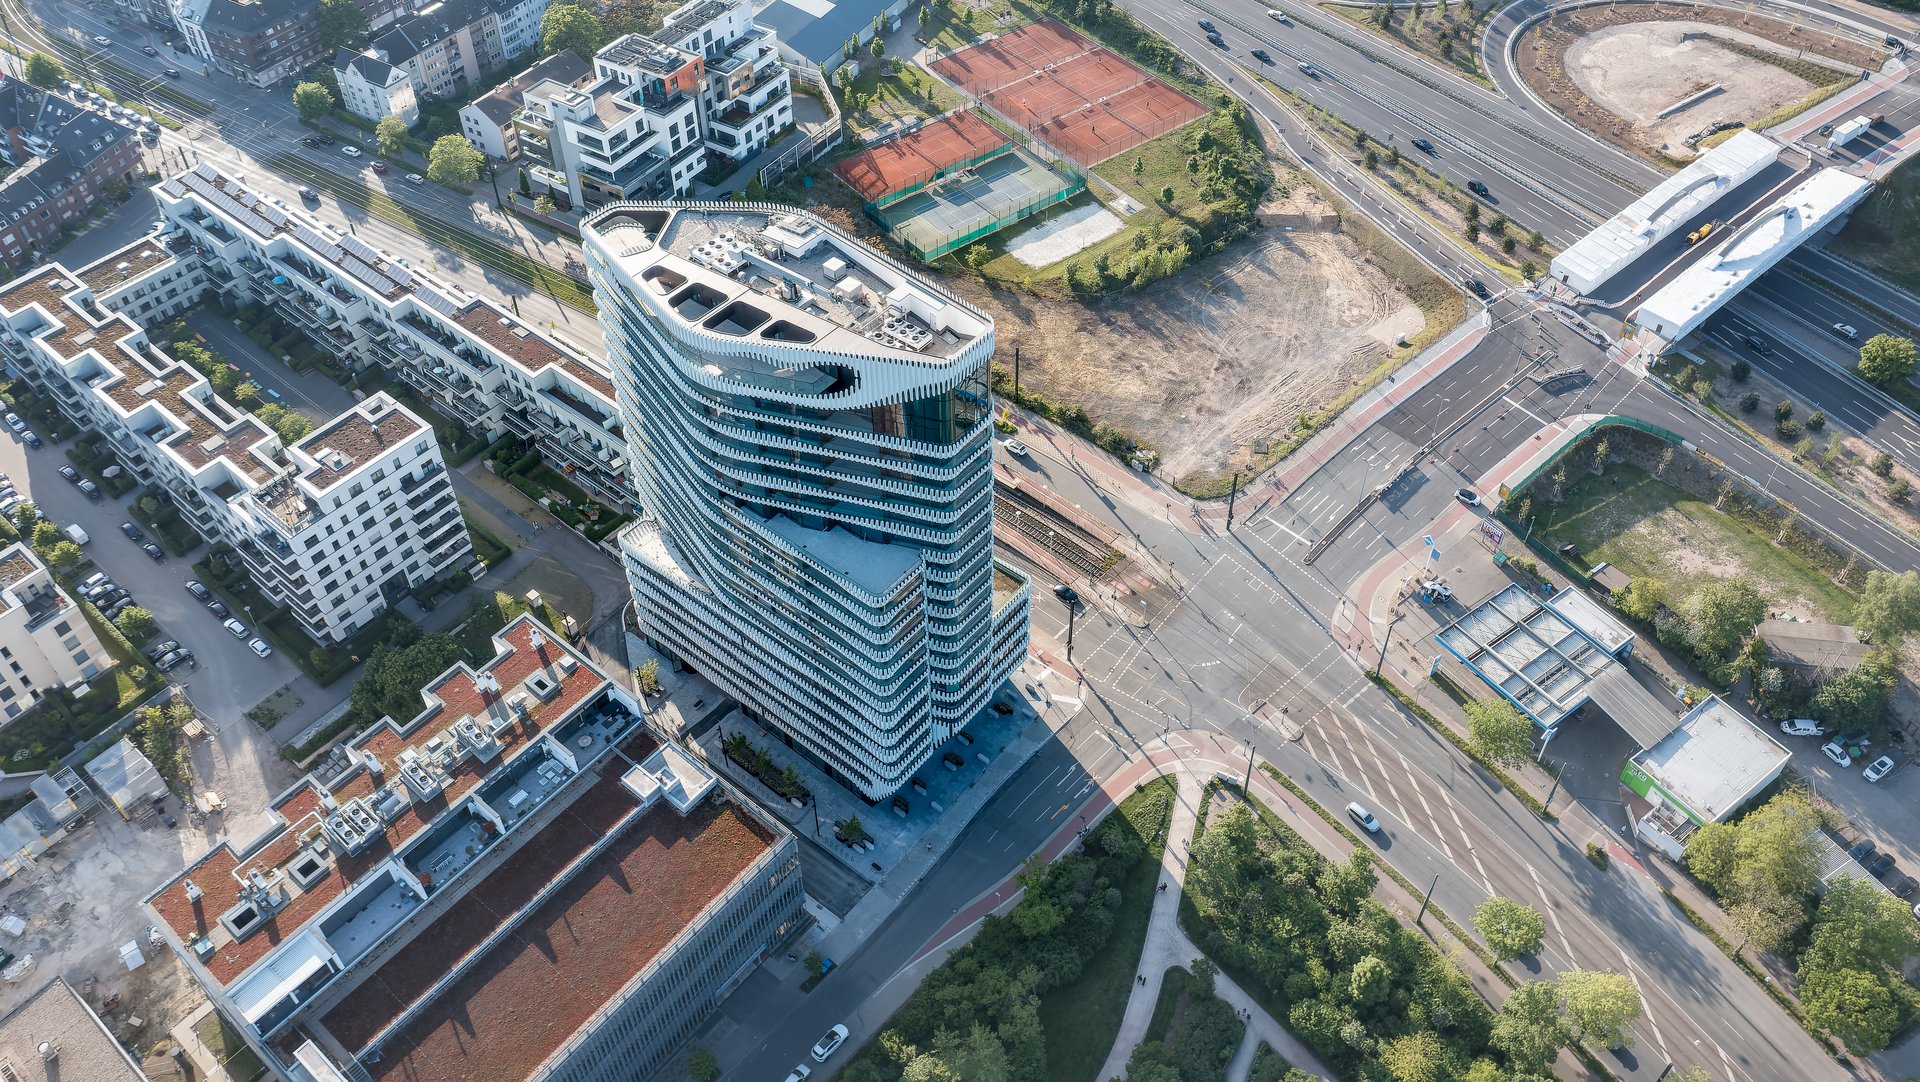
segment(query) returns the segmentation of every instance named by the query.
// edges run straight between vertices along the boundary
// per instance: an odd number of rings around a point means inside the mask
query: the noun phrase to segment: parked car
[[[79,583],[77,588],[83,593],[109,580],[109,576],[102,572],[95,572],[86,579]]]
[[[77,482],[77,487],[86,498],[93,502],[100,502],[104,499],[104,495],[95,483],[89,479],[84,478]]]
[[[216,618],[227,619],[230,615],[230,611],[224,603],[217,599],[206,601],[206,607]]]
[[[133,605],[133,599],[129,596],[124,596],[102,611],[102,615],[109,621],[115,620],[126,609]]]
[[[811,1054],[816,1062],[825,1062],[850,1037],[850,1032],[844,1024],[836,1024],[812,1047]]]
[[[61,465],[58,469],[59,474],[68,481],[76,484],[82,479],[77,470],[72,465]]]
[[[1902,874],[1896,878],[1894,882],[1890,884],[1889,888],[1896,897],[1905,898],[1911,898],[1917,890],[1920,890],[1920,881],[1908,875]]]
[[[143,654],[150,660],[156,661],[168,654],[177,651],[180,644],[175,640],[167,640],[143,650]]]
[[[1881,780],[1894,770],[1897,761],[1891,754],[1884,754],[1877,758],[1864,769],[1863,775],[1868,782],[1872,783]]]
[[[23,431],[20,435],[22,440],[26,446],[32,449],[40,449],[43,445],[43,441],[41,437],[30,429]]]
[[[306,202],[316,202],[320,199],[318,193],[310,187],[306,186],[301,186],[298,190],[298,194],[301,199]]]
[[[1832,740],[1821,746],[1821,752],[1833,762],[1843,767],[1851,765],[1851,756],[1845,747]]]
[[[1863,839],[1848,849],[1849,858],[1864,864],[1876,851],[1876,846],[1872,841]]]
[[[119,527],[121,531],[129,540],[137,543],[145,540],[145,535],[136,525],[130,522],[122,522]]]
[[[249,648],[257,655],[262,658],[269,657],[273,652],[272,647],[261,638],[255,637],[248,641]]]
[[[1011,437],[1007,437],[1001,441],[1002,448],[1009,454],[1025,458],[1029,453],[1028,447],[1018,439]]]
[[[796,1064],[785,1079],[785,1082],[803,1082],[811,1076],[811,1069],[803,1064]]]
[[[1893,868],[1896,862],[1893,854],[1882,852],[1865,865],[1867,872],[1877,879],[1884,879]]]
[[[1411,143],[1415,148],[1430,156],[1437,154],[1434,145],[1428,140],[1423,137],[1413,139]]]
[[[1799,718],[1780,721],[1780,729],[1784,734],[1794,736],[1814,736],[1825,735],[1828,731],[1827,727],[1812,719]]]
[[[199,601],[206,602],[212,600],[212,595],[210,590],[197,580],[186,580],[184,585],[187,592]]]
[[[222,626],[237,638],[246,639],[249,634],[249,629],[242,623],[236,619],[230,617],[223,620]]]
[[[197,669],[197,660],[190,651],[178,650],[165,655],[154,664],[163,671],[170,671],[183,665],[191,665]]]
[[[1367,833],[1372,834],[1378,833],[1381,829],[1381,825],[1378,819],[1366,808],[1357,802],[1350,802],[1346,807],[1346,814]]]
[[[0,498],[0,514],[10,514],[13,509],[27,501],[16,493],[10,492]]]
[[[17,434],[26,428],[26,422],[14,412],[8,411],[4,416],[5,423]]]
[[[140,547],[144,553],[156,562],[165,562],[167,555],[164,550],[151,541],[142,543]]]

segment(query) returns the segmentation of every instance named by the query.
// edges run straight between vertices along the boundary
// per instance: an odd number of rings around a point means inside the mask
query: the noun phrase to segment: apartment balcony
[[[429,463],[418,473],[404,476],[400,482],[401,491],[410,496],[422,487],[428,485],[445,473],[444,464],[438,461]]]
[[[583,163],[578,170],[583,178],[591,179],[601,185],[616,188],[629,197],[657,194],[672,187],[671,162],[666,156],[650,150],[638,156],[626,166],[613,170]]]
[[[766,115],[781,102],[788,100],[791,93],[783,88],[780,92],[769,95],[755,108],[745,99],[737,100],[727,109],[711,118],[711,125],[717,129],[726,129],[738,138],[744,138],[745,130],[758,118]]]
[[[563,405],[575,414],[589,421],[594,427],[602,430],[606,429],[610,419],[608,414],[588,404],[575,395],[560,387],[542,388],[540,394]]]

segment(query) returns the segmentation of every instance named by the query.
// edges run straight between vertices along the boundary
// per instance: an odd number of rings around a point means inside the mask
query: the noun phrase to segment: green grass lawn
[[[858,132],[865,132],[904,118],[937,116],[964,104],[964,98],[921,68],[901,60],[875,64],[869,63],[867,70],[853,83],[852,101],[860,107],[845,109],[846,121]]]
[[[1830,247],[1838,254],[1855,260],[1909,289],[1920,289],[1920,167],[1910,160],[1886,178],[1854,213]]]
[[[1149,854],[1119,886],[1123,902],[1105,947],[1087,962],[1079,979],[1044,996],[1037,1011],[1046,1037],[1047,1077],[1054,1082],[1098,1082],[1096,1076],[1115,1040],[1129,999],[1156,892],[1174,788],[1172,779],[1161,777],[1124,801],[1118,810],[1145,843]]]
[[[265,1069],[260,1060],[224,1022],[217,1013],[210,1013],[194,1025],[195,1033],[201,1042],[224,1067],[228,1075],[236,1082],[250,1082],[264,1073]]]
[[[1046,14],[1033,5],[1015,0],[996,0],[985,10],[974,10],[964,3],[929,4],[925,9],[920,26],[919,40],[943,52],[952,52],[977,42],[989,34],[1002,34],[1035,21]]]
[[[1576,468],[1569,470],[1569,484],[1560,506],[1537,506],[1537,533],[1552,547],[1574,542],[1589,563],[1608,562],[1634,577],[1649,576],[1667,582],[1671,596],[1682,596],[1710,580],[1731,575],[1745,576],[1777,605],[1803,604],[1822,618],[1846,624],[1851,618],[1855,601],[1830,578],[1737,519],[1634,466],[1615,465],[1601,478]]]

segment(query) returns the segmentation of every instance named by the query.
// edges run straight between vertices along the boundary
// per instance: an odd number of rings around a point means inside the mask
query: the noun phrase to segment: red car
[[[382,160],[375,159],[371,164],[372,170],[378,174],[385,174],[388,170],[388,165]]]

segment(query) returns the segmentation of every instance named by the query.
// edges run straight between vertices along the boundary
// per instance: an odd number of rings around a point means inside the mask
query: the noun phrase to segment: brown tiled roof
[[[433,800],[415,804],[388,827],[385,837],[360,854],[336,861],[333,872],[296,895],[243,942],[227,942],[218,918],[239,901],[239,884],[232,874],[238,869],[283,867],[299,855],[300,839],[284,827],[244,860],[227,844],[217,847],[154,896],[150,904],[182,941],[213,934],[219,944],[206,968],[223,987],[235,980],[329,903],[481,782],[487,773],[468,759],[452,771],[445,789]],[[565,674],[557,662],[571,652],[546,631],[547,642],[538,653],[530,647],[533,620],[523,617],[505,630],[509,651],[488,664],[509,697],[536,669],[546,667],[561,688],[551,700],[530,702],[528,722],[499,735],[505,751],[495,764],[511,760],[515,748],[526,743],[606,685],[602,677],[585,663]],[[457,669],[432,690],[446,706],[424,710],[403,734],[386,725],[376,726],[358,745],[381,760],[389,777],[395,776],[400,751],[421,745],[467,714],[483,714],[494,698],[474,688],[472,673]],[[297,823],[321,807],[320,783],[310,778],[271,808],[287,823]],[[331,793],[341,803],[372,793],[377,788],[367,771],[359,769]],[[188,902],[181,881],[190,877],[203,894],[197,902]]]
[[[401,1030],[383,1042],[380,1061],[366,1066],[375,1082],[518,1082],[525,1079],[643,969],[771,846],[772,838],[758,822],[733,804],[709,800],[685,816],[663,801],[638,817],[599,854]]]
[[[342,1047],[356,1053],[468,955],[636,808],[636,801],[615,769],[600,779],[502,865],[479,883],[397,954],[341,1000],[320,1023]],[[625,769],[626,759],[617,759],[618,768]]]
[[[323,490],[332,486],[354,469],[422,431],[424,427],[404,413],[394,410],[372,420],[356,410],[340,416],[334,424],[303,439],[299,446],[314,457],[320,464],[305,475],[306,480]],[[340,469],[335,469],[323,456],[326,451],[338,451],[348,459]]]
[[[602,373],[552,345],[525,324],[517,321],[511,326],[501,326],[500,321],[506,314],[484,303],[476,301],[457,313],[456,322],[463,328],[530,371],[536,372],[550,366],[557,366],[604,398],[611,405],[616,395],[611,381]]]

